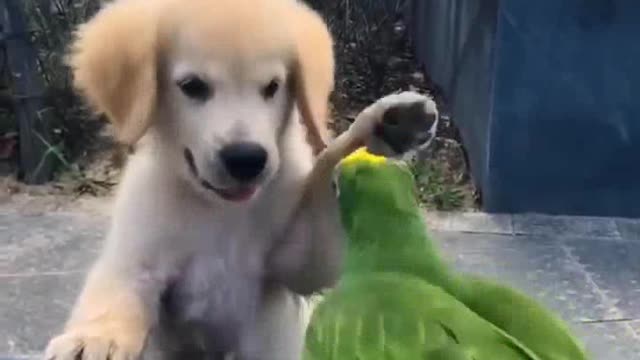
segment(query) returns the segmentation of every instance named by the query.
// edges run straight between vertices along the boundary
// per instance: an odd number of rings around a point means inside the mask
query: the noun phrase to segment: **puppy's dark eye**
[[[262,90],[262,94],[265,99],[270,99],[274,97],[278,91],[280,87],[278,80],[274,79],[269,82],[269,84],[265,86]]]
[[[177,82],[177,84],[181,90],[186,96],[195,100],[204,101],[211,97],[212,90],[208,84],[203,80],[196,76],[189,76]]]

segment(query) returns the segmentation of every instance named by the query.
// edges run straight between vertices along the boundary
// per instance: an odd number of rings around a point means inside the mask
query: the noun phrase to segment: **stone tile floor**
[[[456,214],[435,213],[427,215],[427,220],[446,255],[459,269],[500,279],[530,294],[549,306],[571,323],[593,354],[595,359],[612,360],[640,360],[640,220],[541,216],[537,215],[488,215],[480,213]],[[84,272],[98,252],[106,226],[106,218],[77,212],[36,213],[30,215],[0,207],[0,360],[37,358],[50,336],[60,328],[82,281]]]

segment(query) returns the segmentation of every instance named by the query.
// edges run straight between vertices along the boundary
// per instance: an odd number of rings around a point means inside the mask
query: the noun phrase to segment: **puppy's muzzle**
[[[229,175],[240,183],[247,183],[252,181],[259,177],[264,172],[268,158],[268,154],[265,148],[256,143],[248,142],[238,142],[226,146],[220,150],[219,155],[226,170]]]

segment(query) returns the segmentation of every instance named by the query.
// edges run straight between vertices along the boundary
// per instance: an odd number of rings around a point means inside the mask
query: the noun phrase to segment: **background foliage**
[[[334,130],[338,133],[344,131],[362,108],[383,95],[400,90],[412,90],[433,94],[444,115],[440,125],[439,138],[425,163],[415,164],[414,169],[422,200],[428,207],[446,210],[468,207],[473,203],[473,191],[470,185],[464,154],[455,127],[446,114],[446,105],[436,89],[416,66],[403,20],[405,0],[305,0],[311,7],[319,11],[327,22],[335,39],[336,64],[336,88],[332,96]],[[96,188],[104,189],[116,183],[124,152],[100,131],[105,122],[92,116],[71,88],[71,77],[64,58],[77,26],[86,21],[97,11],[102,0],[25,0],[24,4],[30,24],[30,36],[38,51],[38,63],[47,88],[47,101],[55,111],[58,123],[53,126],[55,152],[65,166],[62,178],[73,178],[73,191],[97,193]],[[11,118],[10,114],[0,113],[0,119]],[[0,141],[3,132],[10,131],[0,127]]]

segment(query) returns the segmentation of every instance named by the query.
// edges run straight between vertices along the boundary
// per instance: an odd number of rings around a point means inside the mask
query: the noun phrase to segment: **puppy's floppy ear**
[[[328,139],[329,105],[329,97],[334,85],[334,63],[333,40],[328,28],[323,19],[315,12],[299,2],[293,21],[295,27],[297,58],[294,68],[296,99],[298,108],[308,131],[308,139],[316,154],[323,150]]]
[[[80,27],[67,60],[72,70],[76,89],[80,91],[94,111],[105,114],[114,125],[119,140],[127,144],[134,144],[147,130],[153,117],[157,99],[158,85],[157,75],[158,69],[157,2],[145,0],[129,0],[115,2],[107,5],[87,23]]]

